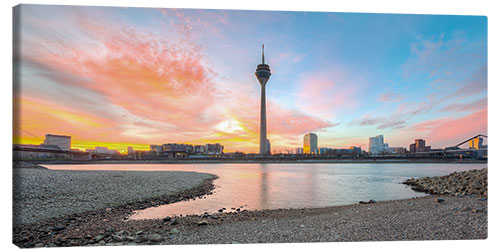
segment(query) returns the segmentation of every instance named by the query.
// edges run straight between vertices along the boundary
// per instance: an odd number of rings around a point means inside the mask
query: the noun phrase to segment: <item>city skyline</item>
[[[22,53],[15,58],[15,66],[19,67],[20,92],[13,100],[20,108],[20,127],[15,132],[21,135],[13,142],[38,144],[45,133],[72,135],[74,148],[84,149],[98,146],[145,149],[151,144],[167,142],[201,144],[218,142],[224,145],[227,152],[240,151],[257,154],[259,146],[259,89],[252,74],[260,59],[255,53],[263,42],[267,48],[267,60],[273,68],[273,84],[268,86],[267,106],[268,138],[277,151],[301,146],[303,134],[318,133],[323,147],[344,148],[360,145],[366,151],[369,137],[382,134],[395,146],[407,147],[415,139],[422,138],[437,148],[450,146],[477,134],[487,134],[487,95],[486,18],[477,16],[446,16],[302,12],[280,12],[91,7],[22,5],[20,47]]]

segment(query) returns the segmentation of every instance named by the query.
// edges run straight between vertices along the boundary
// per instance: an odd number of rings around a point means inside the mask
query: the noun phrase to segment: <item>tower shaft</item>
[[[265,84],[261,84],[261,97],[260,128],[260,146],[259,153],[263,155],[263,154],[267,154],[267,129],[266,108],[266,99]]]

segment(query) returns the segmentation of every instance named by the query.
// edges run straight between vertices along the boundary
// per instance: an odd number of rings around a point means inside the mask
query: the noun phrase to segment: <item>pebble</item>
[[[197,224],[199,226],[208,225],[208,221],[206,220],[200,220],[202,221],[198,221]]]
[[[151,235],[147,238],[152,242],[158,243],[162,241],[163,241],[164,238],[160,235],[158,234],[155,234]]]

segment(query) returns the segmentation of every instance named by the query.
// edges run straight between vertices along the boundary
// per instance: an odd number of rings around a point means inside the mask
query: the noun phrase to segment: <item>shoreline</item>
[[[260,243],[315,242],[321,242],[391,240],[440,240],[463,239],[487,239],[487,200],[473,195],[463,197],[440,195],[429,196],[406,199],[381,201],[368,204],[355,204],[315,208],[304,208],[261,210],[220,213],[205,215],[192,215],[169,218],[131,221],[123,221],[132,211],[126,208],[106,211],[93,212],[74,217],[79,224],[55,232],[55,234],[44,232],[43,228],[53,228],[52,232],[62,226],[56,224],[69,220],[66,218],[58,218],[39,226],[35,231],[44,233],[49,236],[36,241],[14,242],[20,247],[112,246],[120,245],[185,244],[215,244]],[[268,227],[278,227],[278,231],[287,229],[279,224],[285,223],[294,225],[296,231],[311,227],[310,220],[314,221],[312,227],[320,230],[361,221],[365,235],[359,236],[357,232],[349,233],[335,229],[338,235],[331,235],[326,231],[322,233],[326,240],[317,240],[299,237],[295,240],[289,238],[277,237],[273,233],[265,236],[268,240],[263,241],[261,235],[256,239],[243,240],[250,232],[244,232],[250,223],[252,230],[260,230],[264,224]],[[416,220],[418,224],[431,223],[431,227],[421,228],[411,228],[412,222],[407,222],[408,225],[398,229],[410,230],[416,235],[382,236],[374,236],[383,233],[379,225],[381,218],[372,214],[382,210],[383,216],[394,217],[389,213],[400,212],[396,215],[404,215],[404,222],[409,219]],[[430,214],[442,220],[451,214],[453,220],[461,218],[469,223],[475,222],[485,227],[485,230],[460,231],[453,235],[443,235],[442,231],[449,231],[458,225],[439,223],[439,227],[434,227],[432,220],[428,217],[421,214]],[[230,231],[231,236],[223,234],[232,240],[208,238],[205,242],[205,235],[213,234],[214,230]],[[324,217],[339,221],[339,224],[330,224],[326,226],[315,226],[315,217],[322,221]],[[402,221],[389,221],[389,227],[395,226],[391,222],[400,224]],[[445,215],[435,213],[438,209],[442,209]],[[406,212],[418,214],[408,218]],[[460,230],[466,229],[471,224],[462,226]],[[437,202],[438,197],[445,202]],[[239,227],[237,231],[231,227]],[[435,238],[428,238],[437,234]]]
[[[445,159],[441,160],[435,159],[407,160],[399,159],[382,159],[360,160],[341,160],[337,159],[331,160],[316,159],[312,160],[296,160],[292,161],[288,160],[104,160],[82,161],[32,161],[33,163],[41,165],[66,165],[70,164],[75,165],[104,164],[487,164],[488,160],[455,160]]]

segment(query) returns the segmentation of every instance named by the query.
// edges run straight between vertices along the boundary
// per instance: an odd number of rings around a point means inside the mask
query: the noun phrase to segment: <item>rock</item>
[[[232,241],[231,244],[240,244],[240,242],[236,241]]]
[[[102,240],[100,241],[99,242],[100,245],[104,245],[107,243],[103,240]]]
[[[202,221],[198,221],[197,224],[199,226],[208,225],[208,221],[206,220],[200,220]]]
[[[306,225],[302,224],[301,223],[300,228],[305,228],[305,226]]]
[[[139,235],[143,233],[143,231],[141,230],[138,231],[134,234]]]
[[[221,213],[224,211],[223,209],[219,209],[218,212]]]
[[[443,198],[438,198],[435,200],[439,203],[441,203],[445,201]]]
[[[171,221],[171,217],[168,216],[162,219],[164,223],[165,222]]]
[[[66,227],[62,225],[58,225],[54,226],[53,230],[56,231],[61,231],[65,229]]]
[[[376,201],[372,199],[368,201],[370,202],[368,203],[376,203]]]
[[[175,225],[179,224],[178,220],[174,219],[172,219],[172,222],[171,220],[170,225]]]
[[[219,219],[219,216],[215,215],[210,216],[211,219]]]
[[[44,244],[42,243],[38,243],[34,245],[35,248],[39,248],[44,247]]]
[[[152,242],[158,243],[162,241],[163,241],[164,238],[160,235],[158,234],[155,234],[151,235],[147,238]]]
[[[170,230],[171,235],[172,234],[176,234],[180,232],[177,228],[174,228]]]
[[[95,237],[94,240],[94,241],[99,242],[105,238],[105,236],[103,235],[99,235]]]
[[[122,237],[118,235],[113,235],[112,239],[117,242],[119,242],[123,241],[123,237]]]
[[[128,236],[124,238],[128,241],[136,241],[136,237],[132,236]]]

